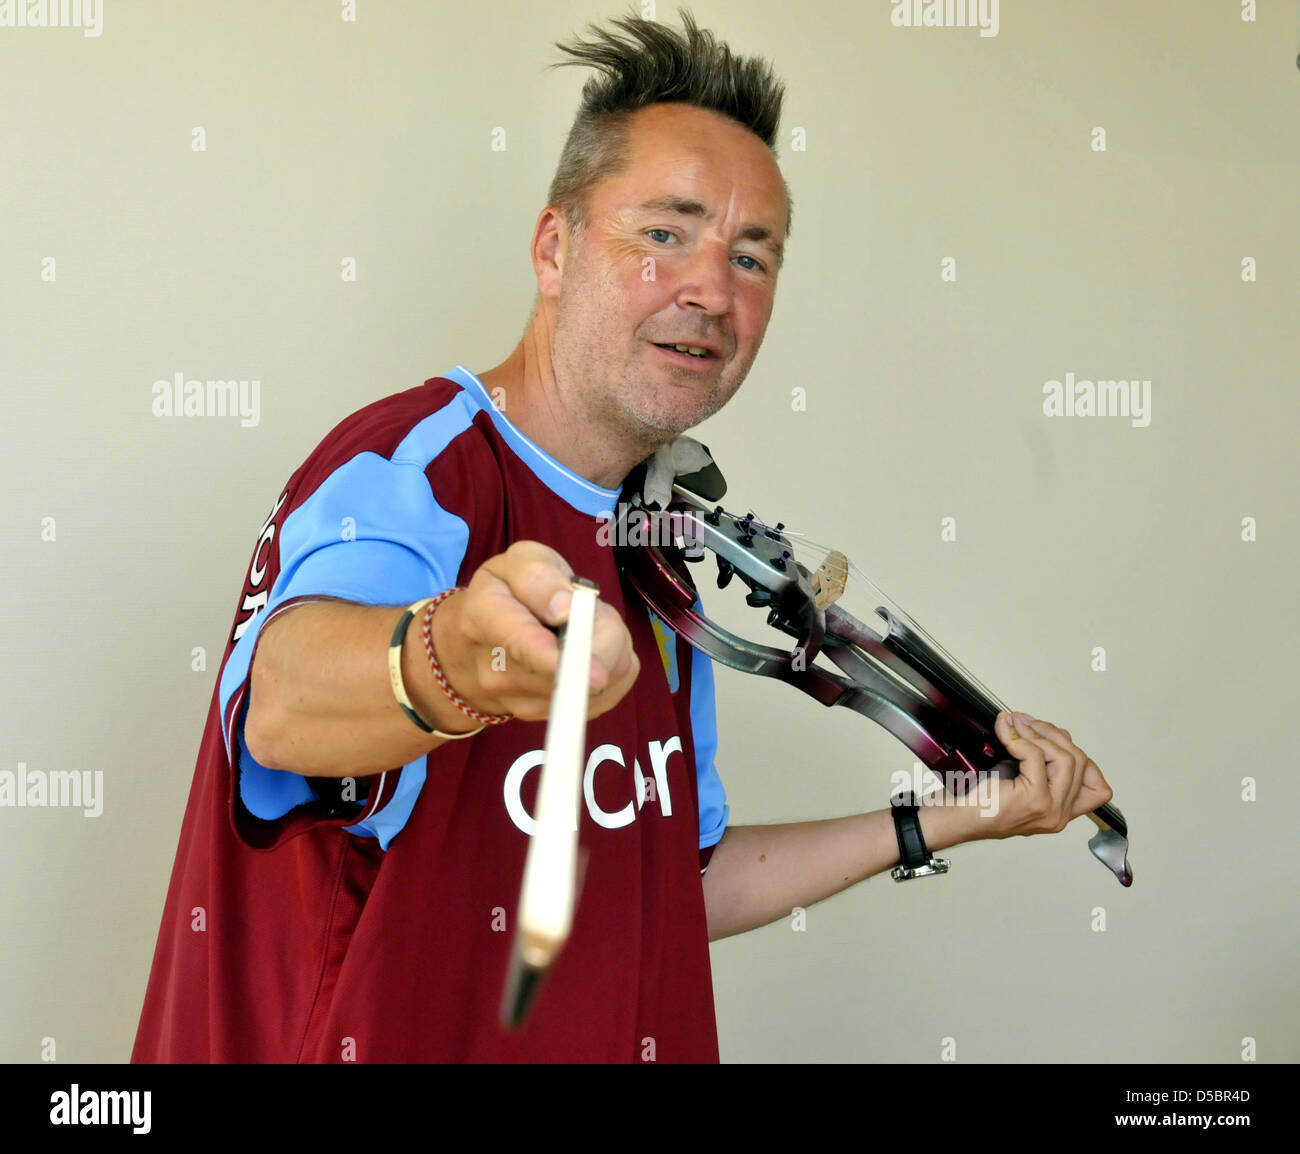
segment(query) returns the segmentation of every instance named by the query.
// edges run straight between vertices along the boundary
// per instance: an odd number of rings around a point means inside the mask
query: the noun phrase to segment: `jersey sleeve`
[[[701,851],[712,849],[723,836],[729,817],[729,807],[726,803],[726,793],[716,765],[717,739],[716,709],[712,658],[691,646],[690,711],[693,741],[696,755],[697,790],[699,814],[699,847]],[[702,866],[708,863],[706,856],[702,861]]]
[[[337,779],[316,782],[300,774],[261,766],[250,754],[244,736],[251,664],[264,627],[277,615],[309,600],[331,598],[369,605],[407,605],[453,586],[466,552],[470,528],[463,519],[440,507],[426,473],[427,464],[472,422],[474,407],[454,400],[412,429],[390,455],[361,451],[331,469],[304,500],[290,503],[280,522],[268,521],[274,555],[279,567],[263,606],[241,627],[221,673],[219,696],[227,755],[237,784],[236,827],[245,839],[274,845],[287,830],[247,828],[254,823],[280,823],[299,807],[308,807],[300,816],[320,815],[322,791],[337,788]],[[343,824],[353,832],[376,837],[385,849],[405,823],[425,778],[425,757],[374,777],[365,784],[365,797]],[[326,810],[337,818],[337,805],[329,805]]]

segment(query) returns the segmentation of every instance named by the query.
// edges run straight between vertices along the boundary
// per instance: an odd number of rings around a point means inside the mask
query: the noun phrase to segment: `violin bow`
[[[592,581],[575,577],[571,583],[573,595],[567,620],[559,629],[560,657],[551,700],[536,805],[536,825],[527,852],[513,946],[501,1008],[502,1025],[517,1030],[525,1021],[541,984],[569,937],[576,902],[580,803],[585,753],[586,720],[596,601],[600,590]]]
[[[982,776],[1015,777],[1020,770],[995,733],[996,716],[1006,708],[901,610],[891,604],[877,607],[878,629],[859,620],[835,603],[844,590],[849,565],[843,554],[832,552],[815,572],[798,563],[783,524],[768,526],[750,514],[741,518],[712,503],[726,493],[721,474],[712,463],[700,472],[677,478],[666,510],[644,500],[634,473],[625,486],[615,538],[622,570],[648,606],[684,640],[720,663],[742,671],[785,681],[827,706],[844,706],[871,719],[902,742],[955,796],[964,796]],[[700,560],[706,548],[716,556],[720,589],[736,575],[749,587],[746,604],[767,610],[767,624],[798,640],[793,649],[776,648],[739,637],[703,615],[693,582],[677,559]],[[1127,825],[1118,807],[1108,802],[1087,815],[1098,828],[1087,845],[1125,887],[1132,884]],[[836,670],[813,664],[820,653]]]

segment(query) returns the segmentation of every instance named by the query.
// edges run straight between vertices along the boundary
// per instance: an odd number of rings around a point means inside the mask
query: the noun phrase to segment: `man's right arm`
[[[400,708],[392,691],[388,669],[388,646],[404,608],[378,607],[328,600],[306,601],[273,617],[263,628],[251,666],[249,704],[243,735],[253,758],[262,766],[314,776],[366,776],[407,764],[445,743],[417,728]],[[435,611],[432,627],[434,649],[447,680],[460,697],[481,712],[534,720],[546,717],[559,654],[554,628],[568,618],[570,568],[554,550],[535,542],[520,542],[482,565],[464,590],[448,598]],[[597,606],[589,718],[613,708],[635,681],[639,666],[628,629],[612,608],[602,602]],[[450,734],[472,731],[478,724],[458,709],[438,685],[427,657],[419,621],[411,621],[400,658],[404,684],[416,712],[434,729]]]

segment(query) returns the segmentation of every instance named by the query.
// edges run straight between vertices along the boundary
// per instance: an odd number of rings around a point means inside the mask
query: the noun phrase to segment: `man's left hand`
[[[1073,819],[1093,811],[1110,800],[1113,794],[1096,763],[1072,741],[1069,731],[1022,713],[1001,713],[997,719],[994,731],[1019,765],[1019,776],[992,783],[997,792],[997,814],[984,816],[975,823],[972,839],[1060,832]]]

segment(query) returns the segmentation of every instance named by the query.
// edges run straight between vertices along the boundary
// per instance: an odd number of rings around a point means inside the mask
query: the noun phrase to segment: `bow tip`
[[[501,1010],[501,1024],[507,1029],[513,1031],[519,1029],[527,1018],[546,972],[545,968],[530,965],[516,954],[511,963],[511,973],[505,989]]]

